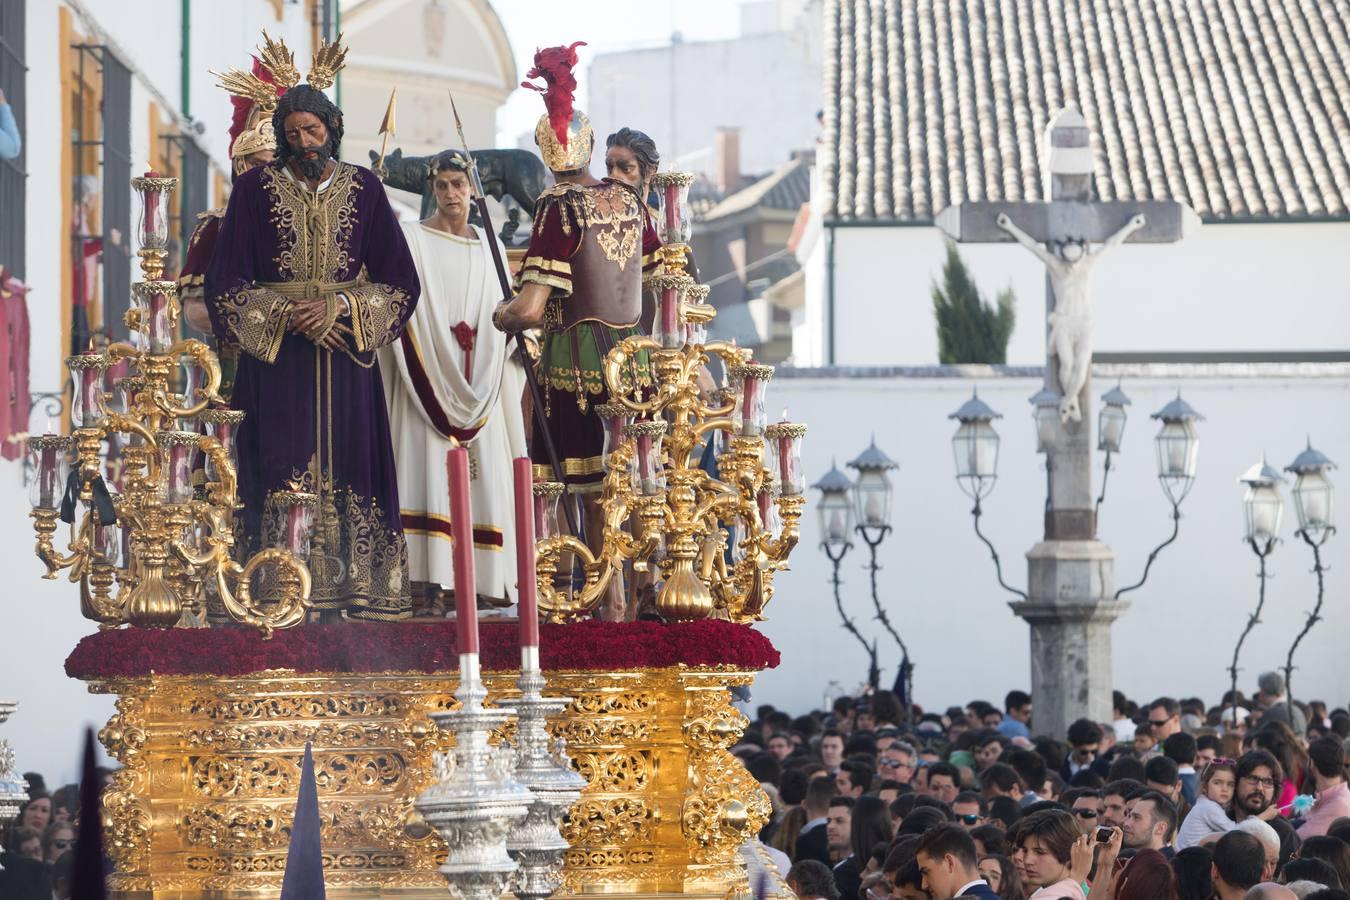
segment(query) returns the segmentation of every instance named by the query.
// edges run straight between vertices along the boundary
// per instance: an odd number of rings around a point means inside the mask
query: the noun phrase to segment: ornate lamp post
[[[839,574],[843,558],[852,547],[849,537],[854,530],[855,505],[852,481],[832,463],[832,468],[812,487],[822,493],[816,507],[822,537],[821,546],[833,566],[832,584],[835,603],[845,629],[855,637],[869,655],[868,683],[874,688],[880,682],[875,645],[869,645],[843,607],[840,591],[841,581]]]
[[[1306,449],[1284,470],[1295,474],[1296,480],[1292,493],[1299,526],[1296,535],[1311,547],[1317,581],[1317,600],[1304,625],[1289,649],[1284,670],[1286,686],[1290,703],[1293,697],[1290,685],[1295,652],[1306,635],[1321,618],[1320,613],[1324,598],[1324,567],[1321,560],[1321,547],[1336,530],[1333,523],[1334,503],[1334,489],[1327,472],[1337,467],[1332,461],[1312,447],[1309,439]]]
[[[1104,501],[1113,455],[1121,451],[1124,431],[1127,421],[1127,406],[1131,404],[1131,400],[1123,391],[1119,382],[1116,386],[1101,396],[1102,406],[1098,418],[1098,450],[1105,452],[1101,491],[1094,505],[1095,515]]]
[[[974,502],[972,513],[975,533],[988,549],[995,564],[997,580],[1003,588],[1027,601],[1029,597],[1026,593],[1008,585],[1002,576],[1000,559],[994,546],[980,530],[980,519],[982,515],[982,499],[991,493],[996,481],[1000,439],[992,424],[992,420],[1003,417],[979,399],[976,389],[969,400],[947,417],[960,423],[952,442],[958,485]]]
[[[1237,642],[1229,669],[1232,703],[1232,723],[1237,725],[1237,679],[1240,651],[1251,630],[1259,623],[1265,600],[1267,575],[1266,561],[1279,539],[1279,531],[1283,513],[1283,503],[1278,486],[1284,480],[1280,473],[1268,464],[1264,456],[1262,460],[1253,466],[1237,480],[1245,486],[1243,501],[1246,526],[1244,537],[1259,560],[1259,589],[1258,602]]]
[[[1115,599],[1144,585],[1154,562],[1161,551],[1175,541],[1179,533],[1180,505],[1190,491],[1196,477],[1199,442],[1199,438],[1195,423],[1205,418],[1182,399],[1179,391],[1177,397],[1151,416],[1154,420],[1161,420],[1163,424],[1155,438],[1159,482],[1172,507],[1171,514],[1173,529],[1170,535],[1150,552],[1140,579],[1135,583],[1117,590]],[[1119,433],[1123,436],[1124,412],[1122,403],[1119,415]],[[1110,392],[1102,399],[1109,403]],[[1102,412],[1103,418],[1108,414],[1105,407]],[[1106,462],[1109,470],[1110,450]]]
[[[877,447],[873,438],[868,448],[846,465],[858,472],[858,478],[852,489],[856,508],[856,532],[868,546],[871,595],[877,619],[897,643],[902,653],[900,672],[902,682],[906,688],[905,715],[908,719],[912,692],[911,675],[912,671],[906,644],[892,624],[879,598],[877,576],[880,567],[877,561],[877,551],[880,544],[892,530],[890,524],[893,490],[888,473],[899,466]]]

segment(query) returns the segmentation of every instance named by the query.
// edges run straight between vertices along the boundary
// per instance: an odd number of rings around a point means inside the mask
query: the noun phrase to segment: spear
[[[387,107],[378,133],[383,137],[379,157],[374,167],[374,171],[383,180],[388,176],[384,164],[389,138],[396,133],[395,119],[396,113],[396,87],[391,92]]]
[[[498,276],[503,301],[511,301],[513,294],[510,278],[494,231],[476,162],[468,146],[452,92],[448,91],[456,127],[468,164],[468,174],[474,201],[488,237],[487,241]],[[556,482],[565,483],[562,467],[544,413],[544,398],[531,360],[521,339],[516,339],[516,354],[526,376],[536,426],[534,433],[542,442]],[[572,504],[562,503],[569,528],[574,535],[579,534]]]

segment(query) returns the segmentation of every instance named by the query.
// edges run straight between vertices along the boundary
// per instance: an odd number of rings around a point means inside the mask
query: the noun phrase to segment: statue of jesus
[[[1131,234],[1145,226],[1145,217],[1141,214],[1134,215],[1125,226],[1110,236],[1093,252],[1083,240],[1071,240],[1055,243],[1048,249],[1014,224],[1008,214],[999,214],[996,225],[1039,258],[1046,266],[1055,300],[1054,310],[1049,314],[1050,332],[1048,339],[1049,352],[1058,358],[1058,380],[1061,394],[1060,413],[1062,422],[1081,420],[1078,397],[1087,380],[1092,354],[1091,274],[1103,253],[1125,242]]]

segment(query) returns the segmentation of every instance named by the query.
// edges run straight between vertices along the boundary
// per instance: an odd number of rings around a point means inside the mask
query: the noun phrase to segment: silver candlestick
[[[507,852],[506,834],[524,817],[533,797],[529,790],[513,778],[514,753],[509,746],[491,747],[488,741],[489,731],[502,728],[513,716],[506,710],[483,707],[486,695],[477,654],[460,654],[460,685],[456,695],[461,707],[454,711],[433,713],[431,717],[440,729],[455,734],[455,750],[437,758],[437,783],[418,797],[415,806],[429,825],[437,829],[448,845],[448,857],[439,870],[448,879],[451,895],[469,900],[499,900],[518,865]]]
[[[518,683],[522,696],[508,705],[516,711],[518,740],[515,779],[533,791],[534,799],[525,818],[513,828],[507,838],[507,849],[520,865],[512,881],[512,891],[521,900],[550,898],[562,883],[563,854],[570,847],[559,828],[562,817],[579,798],[587,780],[572,769],[564,751],[562,739],[552,742],[546,728],[547,718],[561,713],[570,703],[570,699],[541,696],[545,681],[540,671],[538,647],[524,646],[522,650],[522,673]]]

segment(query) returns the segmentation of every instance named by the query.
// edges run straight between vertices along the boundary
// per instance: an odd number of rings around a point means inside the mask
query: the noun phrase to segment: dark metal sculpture
[[[520,225],[522,210],[531,217],[538,197],[549,185],[548,172],[540,159],[529,151],[517,149],[488,149],[473,152],[483,185],[484,194],[500,201],[508,208],[499,236],[505,245],[512,246]],[[422,199],[421,215],[425,218],[435,213],[435,203],[429,181],[430,165],[435,156],[404,156],[401,148],[396,148],[384,158],[385,175],[382,179],[387,186],[421,195]],[[476,209],[471,212],[471,222],[481,225]],[[379,155],[370,151],[372,165]],[[443,152],[461,153],[457,149]],[[505,203],[508,196],[514,203]],[[523,238],[528,239],[528,227]]]

